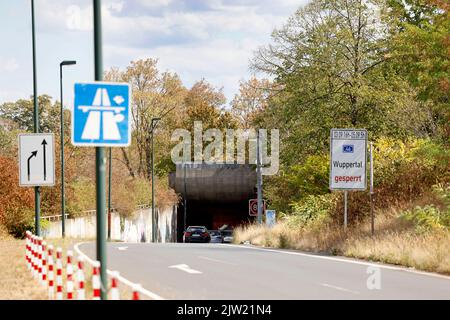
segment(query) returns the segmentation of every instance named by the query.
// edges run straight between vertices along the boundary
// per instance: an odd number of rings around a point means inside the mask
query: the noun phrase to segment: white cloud
[[[16,71],[19,67],[19,65],[18,61],[14,58],[7,58],[0,56],[0,72],[11,72]]]

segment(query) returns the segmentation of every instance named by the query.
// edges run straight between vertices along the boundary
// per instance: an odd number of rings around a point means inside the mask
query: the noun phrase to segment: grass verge
[[[293,249],[352,257],[415,268],[421,270],[440,273],[450,275],[450,230],[434,230],[426,232],[417,232],[413,225],[399,218],[395,210],[388,212],[379,213],[375,222],[376,229],[375,236],[371,236],[369,223],[365,222],[351,227],[345,233],[341,227],[328,224],[313,225],[306,228],[294,227],[284,222],[279,223],[271,228],[265,226],[249,225],[237,228],[234,235],[235,243],[242,243],[249,242],[254,245],[266,247]]]

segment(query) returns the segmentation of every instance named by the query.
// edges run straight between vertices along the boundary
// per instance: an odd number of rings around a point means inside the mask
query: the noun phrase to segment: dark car
[[[210,242],[211,238],[210,234],[208,232],[207,228],[203,226],[189,226],[184,233],[184,242],[186,243],[197,242],[201,242],[206,243]]]
[[[209,233],[211,237],[210,243],[223,243],[223,237],[220,231],[218,230],[210,230]]]

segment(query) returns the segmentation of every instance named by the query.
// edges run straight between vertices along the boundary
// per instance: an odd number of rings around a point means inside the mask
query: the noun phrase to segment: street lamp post
[[[60,63],[60,99],[61,103],[60,110],[60,124],[61,132],[60,136],[61,156],[61,202],[62,224],[62,238],[66,237],[65,236],[65,196],[64,163],[64,119],[63,96],[63,89],[62,78],[63,80],[62,71],[62,67],[66,65],[75,65],[77,61],[69,60],[65,60]]]
[[[154,129],[156,128],[157,122],[162,119],[160,118],[152,118],[151,123],[151,149],[152,147],[151,156],[151,168],[152,194],[152,242],[156,242],[156,237],[155,232],[156,234],[155,217],[155,209],[154,188]]]
[[[33,111],[34,133],[39,133],[39,111],[37,91],[37,81],[36,58],[36,52],[35,29],[34,0],[32,0],[31,3],[32,32],[32,49],[33,71],[33,102],[34,106]],[[40,190],[39,186],[34,186],[35,194],[35,232],[38,237],[41,233],[40,226]]]
[[[261,165],[261,161],[260,138],[259,127],[257,130],[257,184],[257,207],[258,205],[257,214],[257,218],[258,224],[262,224],[263,205],[262,184]]]

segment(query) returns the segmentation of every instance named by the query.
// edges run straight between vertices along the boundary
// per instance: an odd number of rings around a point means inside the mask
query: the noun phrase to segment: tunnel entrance
[[[177,212],[177,241],[182,242],[182,236],[185,227],[195,225],[205,226],[209,229],[217,229],[221,228],[232,229],[242,224],[252,222],[254,218],[249,216],[248,204],[249,200],[256,197],[255,189],[256,181],[256,174],[255,169],[252,165],[224,164],[187,163],[177,165],[176,171],[169,176],[169,184],[182,199],[179,204]]]

